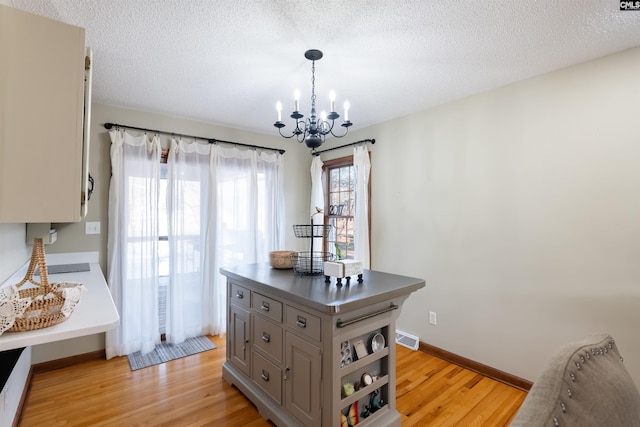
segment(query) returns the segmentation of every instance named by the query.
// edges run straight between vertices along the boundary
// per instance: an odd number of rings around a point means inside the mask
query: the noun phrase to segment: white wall
[[[350,139],[375,138],[378,142],[372,146],[372,268],[426,279],[427,286],[407,300],[397,327],[419,336],[424,342],[529,380],[534,380],[547,357],[563,343],[592,333],[609,332],[615,337],[635,382],[640,385],[640,339],[636,330],[640,321],[640,93],[640,48],[635,49],[546,75],[389,122],[354,133]],[[428,310],[438,313],[438,326],[428,326]]]
[[[17,271],[23,264],[29,260],[30,256],[31,246],[26,246],[26,228],[25,224],[14,224],[0,223],[0,283],[2,283]]]

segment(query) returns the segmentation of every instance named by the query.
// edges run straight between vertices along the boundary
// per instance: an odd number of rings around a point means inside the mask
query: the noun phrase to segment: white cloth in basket
[[[11,328],[15,322],[16,317],[20,317],[31,304],[31,298],[19,298],[19,291],[15,285],[0,288],[0,335],[5,331]]]
[[[83,294],[87,291],[85,286],[79,282],[60,282],[52,285],[54,289],[61,290],[65,301],[61,309],[62,312],[65,317],[69,317],[76,306],[79,304]]]

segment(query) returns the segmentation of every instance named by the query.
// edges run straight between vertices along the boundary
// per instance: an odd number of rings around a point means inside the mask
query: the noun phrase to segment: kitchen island
[[[358,426],[400,426],[400,416],[395,407],[395,321],[402,305],[411,293],[425,286],[425,282],[421,279],[368,270],[364,270],[362,284],[353,278],[348,285],[337,286],[335,278],[327,283],[324,276],[295,276],[291,270],[272,269],[268,264],[253,264],[220,269],[227,278],[227,352],[222,377],[243,392],[256,406],[262,416],[280,426],[339,426],[343,415],[359,419]]]

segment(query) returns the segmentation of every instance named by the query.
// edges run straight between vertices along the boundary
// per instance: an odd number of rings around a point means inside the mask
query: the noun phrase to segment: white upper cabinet
[[[34,15],[0,4],[0,222],[15,223],[40,222],[79,222],[81,218],[85,179],[83,175],[84,153],[89,152],[83,137],[85,58],[85,29]]]

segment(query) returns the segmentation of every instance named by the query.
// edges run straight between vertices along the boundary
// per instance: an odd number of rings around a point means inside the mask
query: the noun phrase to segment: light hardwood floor
[[[217,349],[136,371],[130,371],[126,357],[92,361],[57,370],[34,375],[21,417],[20,426],[217,426],[274,426],[261,418],[256,409],[237,389],[227,384],[221,377],[221,368],[225,358],[225,338],[211,337]],[[397,409],[401,414],[403,426],[507,426],[526,396],[524,392],[421,352],[397,346]]]

